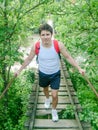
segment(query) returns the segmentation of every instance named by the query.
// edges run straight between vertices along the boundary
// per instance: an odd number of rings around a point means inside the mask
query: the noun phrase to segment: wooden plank
[[[46,108],[42,109],[36,110],[36,115],[40,116],[44,116],[50,114],[51,114],[51,107],[48,109],[44,109]],[[62,110],[62,109],[57,110],[59,109],[56,110],[59,112],[63,111]]]
[[[34,127],[37,128],[60,128],[58,129],[64,128],[62,129],[67,128],[78,128],[78,125],[76,120],[72,119],[68,120],[70,119],[62,119],[57,122],[54,122],[50,119],[37,119],[36,118]],[[51,124],[51,125],[50,126],[50,124]]]
[[[60,87],[59,91],[67,91],[67,89],[65,85],[66,84],[62,84]],[[74,91],[75,92],[74,88],[73,87],[69,87],[70,91]],[[42,92],[44,90],[40,89],[39,92]],[[51,91],[51,90],[50,89],[50,91]]]
[[[59,84],[65,84],[66,85],[65,79],[61,79],[61,83]]]
[[[59,91],[58,94],[59,96],[63,95],[61,96],[68,96],[68,92],[66,91]],[[44,96],[44,94],[42,90],[39,94],[39,96]],[[72,91],[71,94],[72,95],[74,95],[75,97],[76,94],[77,93]],[[51,91],[49,94],[51,95]]]
[[[46,129],[51,130],[81,130],[78,128],[43,128],[45,129],[41,128],[36,128],[32,130],[48,130]],[[88,128],[83,128],[83,130],[92,130],[92,128],[86,127]]]
[[[57,107],[57,109],[65,109],[67,106],[67,104],[58,104]],[[45,109],[44,106],[44,104],[38,104],[37,107],[37,109]]]
[[[69,103],[70,103],[69,97],[67,96],[60,96],[58,100],[58,103],[66,103],[64,104]],[[45,97],[44,96],[40,96],[38,99],[38,103],[44,103],[45,99]],[[79,103],[78,99],[76,98],[78,97],[73,97],[75,103]]]
[[[49,129],[48,127],[48,130],[81,130],[78,128],[55,128]],[[47,128],[45,129],[41,128],[43,129],[37,128],[33,129],[34,130],[47,130]],[[82,130],[93,130],[90,128],[85,128]]]
[[[57,107],[58,111],[60,109],[61,110],[62,109],[66,109],[67,106],[72,104],[60,104],[58,103]],[[37,104],[37,109],[45,109],[44,106],[44,104]],[[75,105],[77,109],[81,109],[81,108],[80,104],[77,104]]]
[[[49,109],[45,109],[43,104],[39,104],[41,105],[39,109],[39,106],[38,106],[36,111],[36,115],[44,115],[51,114],[52,106],[52,104]],[[58,103],[57,110],[59,112],[60,112],[65,109],[66,111],[66,106],[68,105],[66,105],[62,107],[62,105],[58,106],[60,105]],[[81,106],[79,104],[78,108],[80,112],[81,110]]]
[[[44,129],[42,130],[47,129],[53,130],[51,129],[55,130],[53,129],[57,130],[61,130],[59,129],[66,130],[79,130],[78,124],[76,120],[74,119],[61,119],[57,122],[54,122],[50,119],[37,119],[35,120],[34,129],[36,128],[37,129]],[[87,123],[88,124],[84,124],[83,127],[84,130],[92,130],[90,125]]]
[[[73,128],[67,128],[69,129],[65,128],[67,129],[63,128],[57,128],[59,129],[55,128],[50,129],[52,128],[49,129],[48,127],[48,130],[81,130],[77,128],[73,129],[75,128],[71,129]],[[32,130],[47,130],[47,128],[45,129],[42,128],[42,129],[37,128]],[[86,130],[86,129],[85,128],[85,130]],[[87,128],[87,130],[88,130],[88,129]]]

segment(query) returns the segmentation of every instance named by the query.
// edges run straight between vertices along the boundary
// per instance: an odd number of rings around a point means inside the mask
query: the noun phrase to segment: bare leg
[[[47,87],[46,86],[43,90],[44,93],[46,97],[44,107],[45,105],[46,110],[47,109],[51,106],[50,105],[49,92],[49,88]]]
[[[58,90],[53,90],[52,88],[52,109],[56,109],[58,102]]]
[[[53,90],[52,88],[52,120],[54,121],[58,121],[59,119],[58,114],[56,109],[58,102],[58,90]]]
[[[47,99],[49,98],[49,87],[45,87],[44,89],[43,87],[43,91]]]

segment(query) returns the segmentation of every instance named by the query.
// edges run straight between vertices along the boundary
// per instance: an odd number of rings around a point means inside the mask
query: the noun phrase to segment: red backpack
[[[61,58],[60,53],[60,49],[58,43],[58,41],[57,40],[53,40],[54,46],[54,47],[60,58]],[[35,48],[35,53],[38,57],[40,46],[40,41],[38,41],[37,43],[36,41]]]

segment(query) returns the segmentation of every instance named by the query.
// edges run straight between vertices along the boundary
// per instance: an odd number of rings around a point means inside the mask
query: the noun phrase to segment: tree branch
[[[24,12],[24,14],[18,19],[20,19],[28,13],[30,12],[41,5],[45,3],[45,1],[42,2],[37,4],[31,8]]]

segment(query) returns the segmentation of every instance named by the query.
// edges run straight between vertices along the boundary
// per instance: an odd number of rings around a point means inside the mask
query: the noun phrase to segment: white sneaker
[[[51,103],[50,99],[45,99],[45,101],[44,105],[47,110],[50,106],[50,102]]]
[[[55,123],[56,122],[59,120],[57,110],[56,109],[52,109],[52,119]]]

